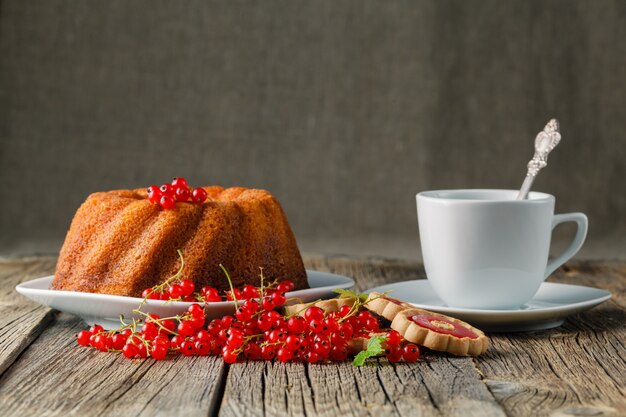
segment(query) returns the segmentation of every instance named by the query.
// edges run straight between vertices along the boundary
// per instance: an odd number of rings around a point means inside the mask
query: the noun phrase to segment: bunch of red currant
[[[175,202],[191,202],[197,204],[202,204],[207,198],[207,192],[202,188],[197,188],[193,189],[189,187],[185,178],[180,177],[174,178],[171,184],[164,184],[159,187],[155,185],[148,187],[147,192],[148,198],[150,202],[156,205],[160,205],[164,209],[173,209],[175,206]]]
[[[360,311],[362,304],[357,298],[352,306],[345,305],[335,312],[328,313],[313,304],[306,308],[302,314],[286,316],[275,310],[286,303],[285,291],[293,289],[293,283],[283,280],[272,289],[247,286],[238,292],[232,291],[237,307],[235,313],[207,322],[203,307],[198,304],[192,304],[184,315],[163,318],[135,310],[145,317],[142,323],[133,322],[113,331],[104,331],[101,326],[96,325],[78,334],[77,339],[80,345],[93,347],[102,351],[121,351],[126,358],[140,358],[151,357],[157,360],[163,360],[169,352],[178,352],[186,356],[221,355],[226,363],[233,363],[239,360],[278,360],[282,362],[295,361],[314,363],[325,361],[344,361],[349,357],[351,342],[357,338],[369,338],[373,333],[386,342],[386,358],[392,362],[400,361],[413,362],[419,359],[420,351],[416,345],[405,342],[401,335],[393,330],[384,333],[380,332],[378,319],[368,311]]]
[[[204,286],[196,293],[194,281],[188,279],[184,279],[177,283],[172,283],[162,288],[159,286],[145,289],[142,293],[143,299],[194,302],[217,302],[239,300],[246,300],[259,298],[261,294],[261,289],[252,285],[246,285],[241,288],[234,288],[225,292],[221,296],[219,290],[210,286]],[[295,284],[288,279],[264,286],[264,294],[271,299],[281,303],[280,305],[284,304],[284,294],[295,289]]]

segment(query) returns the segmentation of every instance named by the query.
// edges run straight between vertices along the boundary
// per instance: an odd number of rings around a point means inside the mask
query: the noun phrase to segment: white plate
[[[543,283],[534,298],[521,308],[516,310],[484,310],[448,307],[436,294],[427,279],[423,279],[383,285],[366,291],[389,292],[390,296],[401,299],[417,307],[452,316],[465,321],[485,331],[496,332],[511,332],[550,329],[561,325],[567,316],[589,309],[611,298],[611,293],[604,290],[582,286],[554,283]]]
[[[134,316],[133,311],[143,299],[131,297],[70,291],[49,290],[53,276],[48,276],[19,284],[15,289],[21,294],[39,303],[57,310],[73,314],[82,318],[90,325],[96,323],[100,324],[106,329],[114,329],[120,326],[119,316],[123,315],[128,321]],[[298,298],[305,302],[326,298],[331,298],[338,295],[332,291],[337,288],[348,289],[354,287],[354,280],[348,277],[322,272],[307,270],[308,281],[310,288],[286,293],[287,298]],[[170,302],[158,300],[148,300],[141,311],[158,314],[162,317],[174,316],[185,311],[193,303],[187,302]],[[234,313],[234,302],[219,302],[207,303],[205,310],[206,316],[210,319]]]

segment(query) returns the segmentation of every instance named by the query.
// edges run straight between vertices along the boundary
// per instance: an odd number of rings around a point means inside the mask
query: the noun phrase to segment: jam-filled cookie
[[[460,320],[425,310],[412,308],[398,312],[392,322],[391,328],[399,332],[406,340],[426,347],[433,350],[442,351],[461,356],[477,356],[485,352],[488,348],[489,340],[482,331]]]
[[[355,300],[354,298],[336,298],[332,299],[319,301],[312,303],[299,304],[295,304],[288,306],[284,307],[285,314],[289,316],[294,315],[304,316],[304,314],[307,308],[313,305],[322,309],[326,313],[337,312],[342,306],[347,305],[351,307],[354,304]]]
[[[359,336],[351,338],[347,340],[347,344],[350,352],[353,355],[355,355],[362,351],[367,350],[368,343],[372,337],[377,336],[383,336],[387,334],[387,331],[382,331],[380,332],[372,333],[366,336]],[[381,346],[386,349],[386,341],[381,341]]]
[[[371,292],[364,306],[371,311],[379,315],[390,321],[392,321],[398,313],[404,310],[414,308],[412,305],[386,295],[386,294],[375,292]]]

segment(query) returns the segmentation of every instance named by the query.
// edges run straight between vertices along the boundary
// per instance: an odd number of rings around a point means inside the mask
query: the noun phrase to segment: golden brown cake
[[[175,209],[165,210],[149,202],[145,189],[100,192],[90,195],[75,214],[60,254],[51,288],[55,289],[132,296],[140,296],[143,290],[158,284],[177,272],[180,267],[180,259],[176,251],[181,248],[185,264],[183,277],[193,280],[197,287],[207,285],[224,291],[230,287],[219,266],[220,262],[227,268],[236,288],[246,284],[260,285],[259,267],[267,280],[288,279],[294,282],[296,289],[308,288],[306,273],[294,236],[279,202],[268,191],[238,187],[228,188],[214,186],[205,188],[208,198],[202,205],[177,201]]]

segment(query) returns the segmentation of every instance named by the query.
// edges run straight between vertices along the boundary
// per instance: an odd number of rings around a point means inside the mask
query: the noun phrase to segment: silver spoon
[[[561,139],[561,136],[559,132],[559,122],[555,119],[551,119],[546,125],[542,131],[537,134],[535,141],[535,152],[533,158],[529,161],[527,166],[528,168],[526,177],[517,196],[517,200],[527,199],[531,187],[539,171],[547,165],[548,154],[558,145]]]

